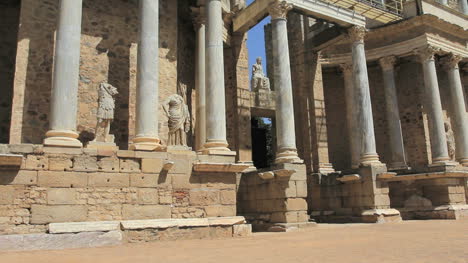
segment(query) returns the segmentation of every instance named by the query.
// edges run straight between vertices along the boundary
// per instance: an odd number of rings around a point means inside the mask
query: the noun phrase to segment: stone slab
[[[73,234],[39,234],[17,235],[0,235],[0,251],[15,251],[38,250],[53,250],[64,249],[85,248],[107,246],[113,246],[122,244],[122,233],[119,231],[111,231],[109,232],[88,232]]]
[[[120,222],[116,221],[100,221],[96,222],[81,222],[59,223],[53,223],[49,224],[49,233],[53,234],[66,233],[92,232],[98,232],[115,231],[120,230]]]
[[[468,171],[450,171],[448,172],[438,172],[426,173],[416,174],[402,175],[389,178],[385,178],[385,181],[397,181],[418,180],[430,179],[439,178],[461,178],[468,177]]]
[[[249,168],[251,166],[247,164],[220,163],[208,163],[202,162],[204,163],[199,162],[201,163],[194,163],[193,166],[193,170],[197,172],[227,172],[236,173],[241,172]]]
[[[0,167],[4,166],[15,167],[20,167],[22,163],[23,156],[22,155],[14,154],[0,154]]]
[[[240,224],[238,225],[233,225],[233,237],[244,237],[252,235],[252,225],[250,224]]]
[[[128,230],[147,229],[163,229],[172,227],[176,227],[178,226],[178,222],[176,220],[172,219],[158,219],[154,220],[128,220],[122,221],[120,222],[123,230]]]
[[[214,217],[208,218],[209,224],[211,226],[219,226],[244,224],[245,222],[245,218],[242,216],[237,216],[233,217]]]

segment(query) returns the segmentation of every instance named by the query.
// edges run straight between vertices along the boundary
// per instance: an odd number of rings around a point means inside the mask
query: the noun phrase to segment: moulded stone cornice
[[[452,53],[440,59],[440,62],[444,69],[452,69],[460,67],[457,65],[461,62],[462,58],[460,55],[455,55]]]
[[[364,38],[367,32],[366,28],[357,26],[354,26],[348,29],[348,36],[352,42],[358,42],[356,41],[363,42],[364,40]]]
[[[387,56],[379,59],[379,63],[383,70],[389,70],[393,69],[397,60],[398,59],[394,56]]]
[[[293,9],[293,5],[287,2],[288,1],[277,0],[271,4],[268,8],[268,11],[272,19],[286,19],[288,12]]]

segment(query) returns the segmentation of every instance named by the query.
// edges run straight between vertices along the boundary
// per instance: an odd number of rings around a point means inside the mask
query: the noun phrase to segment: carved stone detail
[[[293,7],[293,5],[285,1],[277,0],[275,2],[271,4],[268,8],[268,11],[272,19],[286,19],[287,15],[287,14]]]
[[[384,57],[380,59],[379,58],[379,63],[382,69],[386,71],[386,70],[390,70],[393,69],[397,60],[398,59],[394,56],[386,56],[388,57]]]
[[[177,94],[175,94],[170,96],[163,104],[163,108],[165,112],[168,119],[168,123],[169,133],[167,144],[169,146],[187,146],[187,142],[186,135],[190,128],[190,115],[188,107],[185,103],[183,97]]]
[[[463,58],[459,55],[456,55],[452,53],[453,54],[451,54],[440,59],[440,62],[443,67],[447,70],[450,69],[454,69],[459,68],[459,65],[458,65],[462,59]]]
[[[447,146],[448,150],[448,154],[450,158],[450,160],[455,161],[456,145],[454,135],[454,133],[449,122],[446,121],[444,124],[446,134]]]
[[[364,42],[364,38],[367,32],[366,28],[358,26],[354,26],[348,29],[348,36],[351,40],[353,42]]]
[[[201,27],[199,26],[206,25],[206,16],[204,7],[193,7],[191,8],[192,14],[192,18],[195,30],[197,30],[197,29]]]
[[[256,60],[256,65],[255,63],[252,67],[252,91],[266,90],[270,91],[270,83],[269,78],[264,75],[262,64],[262,59],[263,58],[259,57]]]
[[[419,60],[422,62],[429,60],[434,60],[434,55],[439,52],[440,52],[440,49],[430,45],[427,46],[422,48],[415,49],[414,54],[418,56]]]
[[[345,64],[340,64],[339,66],[342,72],[345,73],[351,73],[353,69],[352,64],[350,63],[343,63]]]
[[[99,105],[97,113],[97,124],[95,133],[95,137],[94,141],[98,142],[113,143],[114,141],[114,136],[109,134],[110,130],[110,124],[114,118],[115,102],[115,97],[118,93],[117,89],[113,86],[107,83],[101,83],[99,86]]]

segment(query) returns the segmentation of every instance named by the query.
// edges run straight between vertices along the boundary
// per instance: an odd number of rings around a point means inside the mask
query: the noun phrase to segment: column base
[[[379,156],[376,154],[364,154],[366,155],[362,155],[360,159],[360,165],[363,166],[368,166],[374,164],[380,164]]]
[[[74,132],[75,131],[61,130],[51,130],[46,133],[46,137],[47,137],[44,141],[44,146],[53,147],[63,147],[78,148],[82,148],[83,146],[81,142],[77,139],[79,137],[78,133]]]
[[[200,155],[201,154],[208,155],[218,155],[231,156],[235,156],[237,152],[231,151],[228,147],[228,143],[225,141],[209,141],[204,144],[203,148],[199,150]]]
[[[335,171],[335,169],[334,169],[332,164],[328,163],[320,163],[319,165],[318,172],[322,174],[327,174],[336,172]]]
[[[160,144],[160,140],[158,138],[152,137],[138,137],[133,139],[132,143],[129,147],[129,150],[140,151],[166,151],[167,147]]]
[[[394,162],[396,163],[392,163],[388,165],[388,170],[396,171],[403,170],[409,170],[409,168],[407,164],[403,162]]]
[[[292,148],[286,148],[279,150],[279,151],[276,156],[275,163],[275,164],[290,163],[303,163],[303,160],[298,157],[297,150]]]

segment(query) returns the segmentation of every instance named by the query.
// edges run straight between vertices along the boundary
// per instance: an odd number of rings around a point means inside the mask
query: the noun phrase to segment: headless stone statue
[[[262,90],[266,90],[270,91],[270,85],[269,78],[264,75],[262,64],[262,60],[259,56],[256,60],[256,64],[253,65],[252,70],[252,90],[255,91]]]
[[[446,138],[447,142],[448,152],[450,159],[454,161],[455,159],[455,150],[456,152],[455,143],[454,134],[450,124],[449,122],[445,122],[444,125],[446,133]]]
[[[101,83],[99,87],[99,107],[97,113],[97,123],[94,142],[113,143],[114,141],[114,136],[109,134],[110,132],[110,125],[114,118],[115,102],[115,97],[118,93],[117,89],[113,86],[107,83]]]
[[[190,129],[190,115],[188,107],[185,103],[183,98],[178,94],[174,94],[169,97],[163,104],[163,108],[168,118],[169,134],[167,144],[169,146],[183,146],[187,147],[187,141],[186,134]]]

